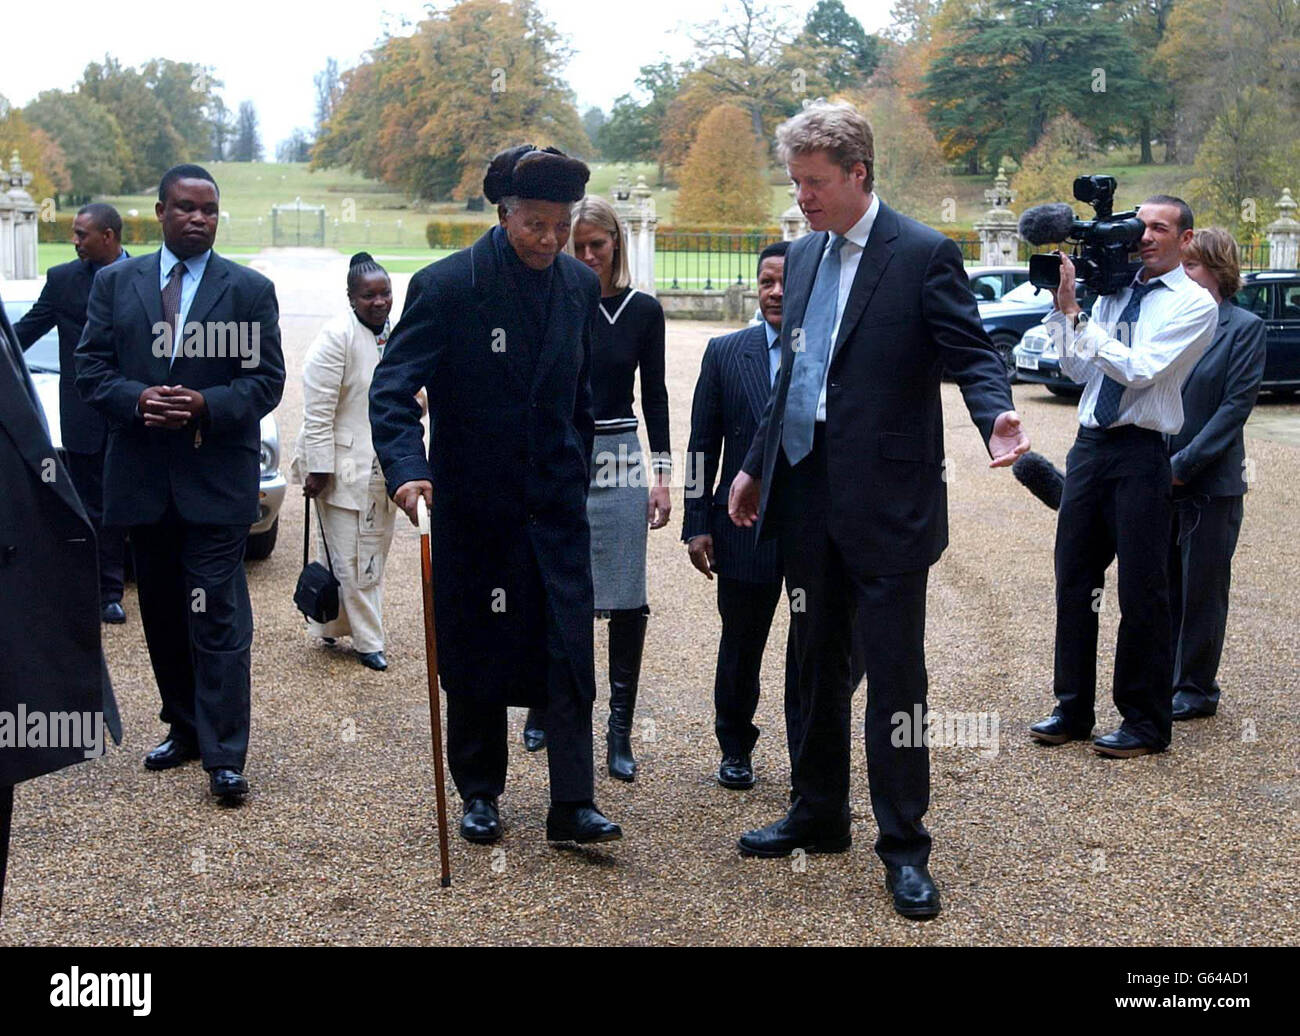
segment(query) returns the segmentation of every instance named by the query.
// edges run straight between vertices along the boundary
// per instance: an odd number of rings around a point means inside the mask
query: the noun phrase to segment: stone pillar
[[[1297,202],[1292,198],[1289,188],[1284,188],[1282,196],[1276,204],[1280,217],[1265,228],[1266,238],[1269,245],[1269,269],[1295,269],[1300,267],[1300,222],[1295,219],[1293,214],[1297,207]]]
[[[622,176],[615,190],[614,206],[624,227],[625,235],[624,243],[633,287],[650,295],[656,294],[655,273],[655,233],[658,221],[652,192],[646,183],[644,176],[639,176],[636,186],[627,192],[628,196],[620,197],[626,187],[626,178]]]
[[[32,279],[38,276],[37,206],[25,188],[31,181],[32,175],[23,171],[19,155],[16,149],[12,154],[9,171],[3,185],[7,187],[0,202],[0,275],[7,279]]]
[[[981,265],[1000,266],[1016,265],[1018,259],[1019,241],[1016,216],[1008,207],[1014,197],[1004,168],[1000,166],[992,188],[983,192],[991,207],[974,226],[980,237],[980,261]]]
[[[789,241],[808,233],[811,229],[798,204],[792,201],[791,206],[781,214],[780,221],[783,241]],[[794,192],[793,185],[788,192],[793,200]]]

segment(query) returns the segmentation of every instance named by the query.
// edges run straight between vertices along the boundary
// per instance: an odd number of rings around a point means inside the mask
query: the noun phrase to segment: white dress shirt
[[[1218,307],[1210,293],[1187,276],[1181,264],[1151,280],[1163,283],[1144,296],[1135,329],[1117,328],[1118,321],[1129,300],[1132,288],[1097,298],[1089,321],[1076,333],[1073,322],[1055,308],[1042,320],[1059,349],[1061,371],[1073,380],[1085,385],[1078,408],[1078,422],[1086,428],[1098,428],[1094,413],[1101,385],[1106,375],[1125,386],[1114,427],[1130,424],[1167,434],[1176,434],[1183,424],[1182,386],[1213,338],[1218,319]]]
[[[780,368],[781,356],[779,332],[768,322],[764,319],[762,323],[765,331],[768,350],[769,368],[769,385],[775,385]]]
[[[845,240],[840,249],[840,276],[835,318],[831,335],[831,345],[824,371],[815,420],[825,423],[827,386],[830,364],[834,354],[834,344],[838,338],[840,326],[860,261],[880,206],[879,195],[873,194],[872,201],[863,216],[844,236]],[[832,232],[828,236],[828,240],[819,262],[823,259],[837,235]]]
[[[181,277],[181,295],[178,307],[177,320],[178,329],[173,339],[172,361],[174,361],[182,341],[187,317],[211,254],[210,249],[183,261],[185,269]],[[160,291],[165,289],[172,270],[178,262],[182,262],[164,243],[160,249]]]

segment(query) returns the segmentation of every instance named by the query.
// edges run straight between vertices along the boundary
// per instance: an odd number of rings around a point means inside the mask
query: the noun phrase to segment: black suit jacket
[[[419,274],[371,382],[370,403],[372,439],[391,494],[409,480],[430,480],[433,487],[431,543],[440,673],[448,693],[513,704],[541,704],[545,699],[546,663],[533,648],[545,644],[548,630],[559,638],[582,695],[595,697],[592,637],[594,608],[586,505],[595,428],[589,380],[593,326],[599,298],[599,279],[572,255],[558,255],[553,269],[548,324],[543,334],[529,321],[498,255],[494,228],[468,248],[429,266]],[[415,394],[422,387],[428,391],[429,441],[426,451]]]
[[[764,325],[755,325],[709,341],[704,354],[693,400],[682,541],[706,534],[713,536],[715,569],[723,577],[752,582],[780,582],[782,575],[779,545],[771,538],[758,542],[755,529],[734,526],[727,514],[729,488],[751,446],[771,390],[767,337]]]
[[[83,399],[105,417],[109,426],[104,479],[104,524],[120,526],[154,523],[162,517],[170,499],[186,522],[246,526],[257,520],[260,471],[260,419],[279,403],[285,379],[274,287],[265,276],[212,253],[186,319],[188,324],[221,324],[245,329],[250,343],[257,328],[257,347],[250,365],[232,348],[225,357],[178,355],[170,367],[167,356],[154,356],[155,326],[163,321],[158,252],[105,267],[95,277],[88,304],[87,324],[75,352],[76,386]],[[136,412],[138,397],[147,386],[176,383],[203,393],[208,410],[199,427],[165,430],[147,428]]]
[[[22,357],[15,334],[0,305],[0,348],[12,353],[15,363],[0,355],[0,711],[15,716],[20,705],[31,713],[102,713],[110,735],[120,741],[120,724],[103,657],[95,532],[32,403],[23,380]],[[0,788],[87,759],[86,742],[62,747],[0,747]]]
[[[49,268],[40,298],[13,328],[24,351],[51,329],[57,326],[59,345],[60,379],[60,429],[63,448],[81,453],[95,453],[104,447],[107,426],[103,417],[83,401],[75,388],[74,350],[80,339],[86,320],[86,307],[94,274],[89,265],[80,259]]]
[[[1006,370],[982,326],[957,245],[943,235],[881,204],[860,261],[829,362],[826,434],[831,501],[829,531],[842,551],[861,569],[880,576],[924,569],[938,560],[948,541],[940,383],[945,368],[959,385],[970,414],[987,445],[997,415],[1014,407]],[[792,366],[791,335],[800,326],[828,234],[812,233],[792,242],[785,262],[781,373],[743,470],[762,479],[759,527],[781,485],[774,482]]]
[[[1264,321],[1227,300],[1220,303],[1218,326],[1213,340],[1182,387],[1184,422],[1178,434],[1169,437],[1172,474],[1188,485],[1186,491],[1214,496],[1239,496],[1247,491],[1244,468],[1245,453],[1243,427],[1256,401],[1265,366],[1266,350]]]

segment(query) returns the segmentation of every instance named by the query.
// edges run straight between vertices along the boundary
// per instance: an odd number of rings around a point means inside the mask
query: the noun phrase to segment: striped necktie
[[[1105,374],[1099,389],[1094,411],[1094,418],[1099,428],[1107,428],[1118,419],[1121,400],[1126,386],[1121,382]],[[1140,316],[1141,302],[1148,293],[1163,282],[1152,281],[1147,283],[1135,282],[1131,287],[1130,297],[1120,316],[1116,329],[1122,334],[1127,334],[1127,342],[1131,346],[1135,340],[1135,329]]]

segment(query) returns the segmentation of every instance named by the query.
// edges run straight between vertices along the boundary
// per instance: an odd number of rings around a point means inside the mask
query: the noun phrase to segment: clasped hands
[[[148,387],[141,393],[137,403],[137,409],[147,427],[173,430],[181,428],[204,415],[207,410],[206,401],[200,392],[179,385],[175,386],[160,385]]]

